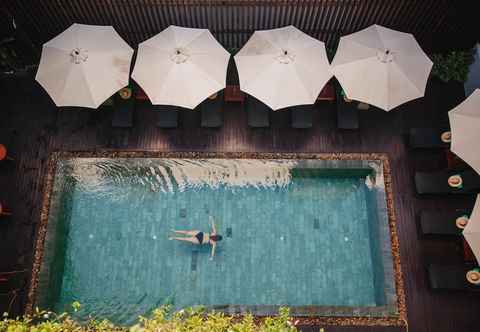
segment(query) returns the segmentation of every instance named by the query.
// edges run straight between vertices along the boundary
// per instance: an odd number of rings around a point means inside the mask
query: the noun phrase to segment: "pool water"
[[[353,315],[359,307],[384,307],[394,300],[385,291],[393,281],[384,279],[391,257],[385,259],[381,244],[389,241],[381,238],[380,224],[384,222],[377,211],[378,185],[374,184],[379,169],[363,161],[353,168],[329,167],[311,160],[143,159],[99,159],[79,158],[60,161],[56,171],[55,187],[49,221],[49,231],[56,234],[46,241],[51,250],[45,256],[43,269],[49,272],[48,290],[42,290],[44,303],[56,310],[65,310],[74,300],[82,303],[81,317],[92,314],[108,318],[118,323],[129,323],[161,304],[170,304],[177,308],[195,305],[203,305],[231,312],[253,311],[258,314],[273,313],[281,305],[288,305],[299,315],[315,313],[315,308],[328,308],[330,314],[335,315],[335,307],[342,308],[339,315]],[[213,260],[209,259],[210,247],[169,240],[173,229],[210,231],[209,220],[214,220],[218,233],[223,236]]]

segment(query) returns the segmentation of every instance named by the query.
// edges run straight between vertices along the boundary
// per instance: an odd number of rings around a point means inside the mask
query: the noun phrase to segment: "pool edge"
[[[308,317],[295,317],[298,325],[307,326],[329,325],[352,326],[407,326],[407,313],[403,277],[401,268],[399,244],[396,225],[396,217],[394,208],[391,172],[388,153],[282,153],[260,152],[171,152],[149,151],[122,151],[100,150],[98,151],[62,151],[52,152],[48,160],[47,171],[44,183],[39,225],[36,232],[32,271],[27,296],[25,311],[27,315],[32,313],[37,289],[40,268],[42,263],[44,244],[48,221],[54,178],[57,162],[61,158],[169,158],[187,158],[196,159],[200,158],[207,159],[213,158],[234,159],[308,159],[331,160],[382,160],[391,246],[397,302],[398,316],[374,317],[328,317],[324,316]]]
[[[40,221],[35,235],[33,263],[29,286],[27,296],[27,300],[25,308],[25,312],[28,316],[33,312],[33,308],[38,284],[38,279],[44,251],[44,243],[46,235],[49,215],[52,191],[54,182],[54,178],[57,162],[60,156],[58,152],[54,152],[48,157],[47,171],[43,186],[42,197],[42,202],[40,214]]]

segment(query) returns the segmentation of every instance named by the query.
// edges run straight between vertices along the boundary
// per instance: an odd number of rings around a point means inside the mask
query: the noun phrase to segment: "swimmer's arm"
[[[214,222],[213,217],[210,216],[210,220],[212,229],[212,233],[215,234],[216,234],[216,230]]]
[[[211,255],[210,260],[213,260],[215,253],[216,245],[215,241],[212,245]]]

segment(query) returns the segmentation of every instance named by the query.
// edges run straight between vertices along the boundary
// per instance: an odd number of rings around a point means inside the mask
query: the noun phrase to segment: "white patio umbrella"
[[[207,29],[194,29],[175,26],[170,26],[158,34],[140,44],[136,61],[133,72],[132,77],[142,88],[151,100],[152,104],[159,105],[173,105],[192,109],[208,97],[226,87],[226,75],[230,54],[221,46]]]
[[[424,96],[427,80],[433,64],[417,43],[413,35],[393,30],[377,25],[373,25],[365,29],[355,33],[341,37],[336,54],[332,62],[332,70],[348,98],[374,105],[386,111],[390,110],[408,101]]]
[[[448,113],[452,135],[451,142],[451,150],[471,166],[476,172],[480,174],[480,152],[479,148],[480,138],[480,89],[476,89],[468,98]]]
[[[43,45],[39,67],[35,78],[48,93],[57,106],[75,106],[96,108],[117,91],[128,85],[131,59],[134,51],[116,32],[111,26],[101,26],[78,24],[73,24],[63,32]]]
[[[313,104],[322,89],[332,76],[326,52],[324,43],[309,36],[293,26],[289,26],[270,30],[256,31],[240,51],[234,57],[239,76],[241,90],[255,97],[274,110],[296,105]]]
[[[480,263],[480,195],[477,195],[476,202],[474,208],[467,224],[462,233],[472,250],[478,262]]]

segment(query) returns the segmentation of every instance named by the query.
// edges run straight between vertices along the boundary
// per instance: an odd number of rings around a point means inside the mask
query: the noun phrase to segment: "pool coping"
[[[396,226],[396,217],[394,208],[393,195],[389,158],[387,153],[280,153],[258,152],[171,152],[149,151],[120,151],[102,150],[100,151],[65,151],[53,152],[48,159],[47,172],[44,180],[41,212],[35,240],[33,264],[25,309],[27,315],[33,312],[40,269],[43,257],[44,244],[47,231],[47,227],[57,161],[64,158],[167,158],[208,159],[216,158],[227,159],[306,159],[329,160],[377,160],[382,162],[391,247],[397,301],[398,315],[382,317],[314,316],[305,316],[293,317],[297,324],[303,326],[319,326],[330,325],[353,326],[407,326],[407,313],[403,278],[401,268],[399,245]]]

